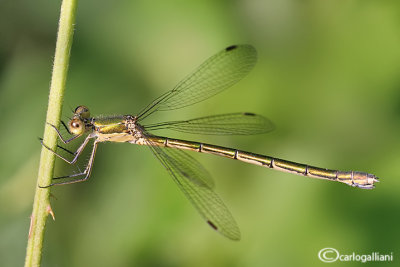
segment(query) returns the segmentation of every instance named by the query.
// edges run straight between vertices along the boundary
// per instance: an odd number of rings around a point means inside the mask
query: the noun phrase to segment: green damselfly
[[[341,182],[351,186],[366,189],[372,189],[378,180],[374,175],[362,172],[331,170],[293,162],[231,148],[190,141],[176,139],[154,135],[150,132],[162,129],[167,129],[190,133],[209,134],[232,134],[247,135],[264,133],[273,130],[273,125],[267,118],[251,113],[235,113],[218,115],[180,121],[173,121],[149,124],[143,124],[144,119],[158,111],[164,111],[182,108],[204,100],[218,93],[236,83],[249,73],[256,63],[257,57],[256,49],[249,45],[235,45],[225,49],[208,59],[174,88],[156,99],[135,116],[129,115],[91,117],[88,107],[78,106],[68,124],[61,123],[73,137],[65,139],[54,125],[51,125],[57,132],[60,139],[66,144],[82,136],[87,136],[75,152],[70,152],[74,156],[71,161],[43,144],[47,148],[69,164],[75,163],[90,140],[94,139],[91,155],[83,172],[52,179],[67,179],[60,182],[55,182],[45,187],[81,182],[87,180],[91,173],[97,146],[101,142],[123,142],[148,146],[166,169],[183,192],[210,226],[228,238],[235,240],[240,239],[240,231],[234,219],[222,201],[212,189],[213,182],[208,172],[193,158],[182,150],[188,150],[217,155],[273,169],[309,177]],[[68,151],[65,147],[57,146],[63,150]]]

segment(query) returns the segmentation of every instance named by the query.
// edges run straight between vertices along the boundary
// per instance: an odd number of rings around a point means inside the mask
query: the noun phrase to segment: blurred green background
[[[209,155],[191,154],[207,167],[216,180],[216,190],[230,209],[241,229],[242,241],[232,243],[206,225],[147,148],[124,144],[100,144],[91,178],[87,183],[52,188],[52,205],[57,221],[48,220],[42,266],[323,266],[317,255],[322,248],[333,247],[343,253],[394,253],[395,263],[399,261],[400,163],[400,4],[396,1],[308,1],[280,0],[202,1],[79,1],[73,47],[62,118],[67,121],[72,109],[79,105],[87,105],[94,114],[132,114],[173,86],[211,55],[231,44],[248,43],[258,48],[259,60],[255,68],[246,78],[230,89],[200,104],[173,112],[158,114],[160,120],[189,118],[221,113],[247,111],[265,115],[275,123],[277,129],[270,134],[244,137],[196,136],[168,133],[172,136],[218,144],[333,169],[366,171],[381,177],[381,183],[372,191],[357,189],[341,184],[300,177]],[[0,186],[0,266],[19,266],[23,264],[41,146],[37,139],[43,132],[60,5],[60,1],[1,0],[0,5],[0,122],[1,127]],[[63,173],[65,164],[57,160],[57,171]],[[352,261],[348,266],[362,266]]]

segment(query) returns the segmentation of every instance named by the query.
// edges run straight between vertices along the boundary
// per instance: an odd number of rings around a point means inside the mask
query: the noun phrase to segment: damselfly
[[[374,175],[362,172],[330,170],[297,163],[231,148],[190,141],[176,139],[154,135],[152,131],[163,129],[167,129],[190,133],[227,135],[232,134],[246,135],[264,133],[273,129],[273,125],[267,118],[251,113],[235,113],[218,115],[186,120],[147,124],[142,124],[143,120],[156,112],[182,108],[204,100],[218,93],[234,84],[243,78],[255,65],[257,58],[256,50],[251,45],[235,45],[225,49],[208,59],[174,88],[156,99],[135,116],[130,115],[91,117],[88,107],[78,106],[75,110],[72,118],[67,125],[63,122],[61,123],[73,137],[65,139],[54,125],[51,125],[57,132],[62,142],[66,144],[86,134],[85,139],[75,152],[70,152],[74,157],[70,160],[44,145],[48,149],[65,161],[70,164],[76,163],[80,155],[91,139],[94,139],[91,155],[83,172],[52,179],[67,179],[56,182],[44,187],[82,182],[88,179],[91,173],[97,146],[101,142],[123,142],[148,146],[154,154],[170,174],[179,187],[210,226],[228,238],[235,240],[241,239],[239,229],[231,214],[216,193],[212,190],[213,182],[209,174],[202,165],[183,150],[189,150],[217,155],[273,169],[292,173],[304,176],[341,182],[356,187],[370,190],[378,180]],[[60,146],[63,150],[69,151]]]

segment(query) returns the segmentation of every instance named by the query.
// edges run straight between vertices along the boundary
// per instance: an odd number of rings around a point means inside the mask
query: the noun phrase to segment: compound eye
[[[72,134],[77,135],[79,135],[83,133],[84,131],[84,124],[81,119],[75,118],[69,122],[69,130]]]
[[[89,109],[85,106],[78,106],[75,110],[74,114],[84,119],[88,119],[90,117],[90,113]]]

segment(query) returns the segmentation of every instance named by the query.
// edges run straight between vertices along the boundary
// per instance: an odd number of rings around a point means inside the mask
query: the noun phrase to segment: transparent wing
[[[221,51],[207,60],[192,73],[179,83],[175,88],[156,99],[138,114],[138,119],[142,120],[156,111],[163,111],[181,108],[204,100],[212,96],[233,85],[247,75],[254,66],[257,59],[257,54],[255,48],[250,45],[235,45],[227,48]]]
[[[166,129],[189,133],[205,134],[224,135],[241,135],[262,134],[273,130],[274,126],[272,122],[263,116],[251,113],[232,113],[228,114],[224,114],[216,115],[181,121],[174,121],[152,124],[143,126],[146,131],[150,131]]]
[[[171,148],[166,148],[153,145],[148,141],[149,146],[154,154],[160,161],[170,174],[178,186],[194,206],[200,214],[212,228],[219,232],[230,239],[235,240],[240,240],[240,231],[234,219],[220,198],[211,188],[208,184],[203,182],[203,179],[197,178],[200,176],[204,169],[199,163],[183,151]],[[187,159],[190,158],[191,164],[187,164]],[[197,164],[192,164],[194,162]]]
[[[174,167],[179,170],[179,171],[185,178],[189,180],[193,183],[199,186],[205,186],[210,188],[214,188],[214,182],[211,176],[207,170],[195,159],[188,154],[183,151],[178,149],[162,148],[158,146],[156,148],[157,152],[168,155],[168,159],[173,159],[174,163]],[[151,145],[151,141],[147,141],[150,143]],[[151,146],[155,146],[153,143]]]

